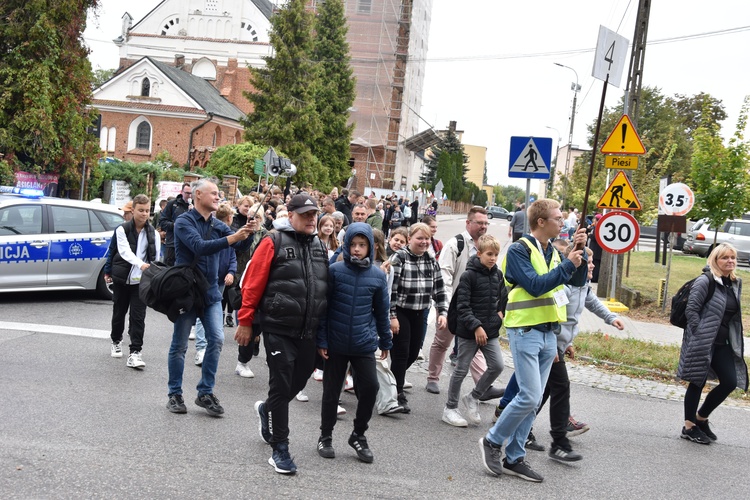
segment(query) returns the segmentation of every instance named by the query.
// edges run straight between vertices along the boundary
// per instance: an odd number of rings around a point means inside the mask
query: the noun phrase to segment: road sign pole
[[[530,197],[530,186],[531,180],[527,179],[526,183],[525,204],[525,209],[523,210],[528,210]],[[528,217],[524,217],[525,222],[524,223],[524,234],[528,234],[529,230],[529,224]]]
[[[580,228],[586,228],[586,218],[588,201],[593,175],[601,123],[605,101],[607,88],[609,81],[609,74],[607,74],[603,87],[596,129],[594,139],[592,153],[584,199],[581,215]],[[577,246],[576,249],[578,250],[583,248],[583,246]]]

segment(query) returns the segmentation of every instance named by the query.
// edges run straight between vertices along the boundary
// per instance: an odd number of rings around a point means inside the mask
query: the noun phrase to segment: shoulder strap
[[[465,245],[465,241],[462,233],[459,233],[459,234],[455,236],[457,243],[457,257],[460,257],[464,249]]]
[[[709,281],[708,286],[708,292],[705,300],[704,305],[709,302],[713,295],[715,291],[716,286],[715,279],[712,273],[711,272],[707,272],[705,273],[704,273],[707,277]]]

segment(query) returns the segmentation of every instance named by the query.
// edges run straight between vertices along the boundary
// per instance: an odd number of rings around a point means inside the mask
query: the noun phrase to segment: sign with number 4
[[[592,75],[595,78],[605,81],[619,88],[625,63],[628,53],[629,40],[626,38],[600,25]]]
[[[686,184],[680,183],[669,184],[660,194],[659,199],[659,208],[667,215],[684,216],[691,210],[694,204],[694,195],[692,191]]]

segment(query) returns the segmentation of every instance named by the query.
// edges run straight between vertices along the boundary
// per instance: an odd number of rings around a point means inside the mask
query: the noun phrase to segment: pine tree
[[[5,161],[17,170],[23,169],[59,175],[61,183],[67,187],[76,187],[80,181],[80,166],[84,157],[93,158],[98,146],[89,136],[87,129],[91,122],[91,67],[87,58],[88,50],[82,43],[82,33],[85,28],[87,11],[97,6],[99,0],[4,0],[0,5],[0,117],[0,149]]]
[[[349,160],[350,156],[350,145],[355,124],[348,125],[349,111],[356,97],[355,82],[350,64],[349,47],[346,37],[348,29],[342,0],[327,0],[320,8],[316,23],[316,42],[313,59],[318,62],[322,80],[316,96],[316,105],[322,121],[323,133],[320,139],[313,145],[313,152],[328,171],[331,182],[336,186],[350,176]]]
[[[246,92],[245,95],[255,108],[245,122],[245,139],[251,142],[270,145],[287,153],[299,170],[295,180],[296,184],[309,183],[318,186],[329,185],[327,171],[312,151],[312,145],[322,137],[323,129],[315,98],[320,82],[318,68],[311,59],[314,47],[312,14],[305,10],[305,0],[290,0],[286,6],[278,11],[271,19],[272,29],[270,35],[270,41],[275,55],[265,58],[266,66],[262,68],[251,68],[251,82],[255,88],[255,92]]]
[[[425,170],[420,179],[420,183],[429,191],[434,191],[437,181],[442,178],[444,186],[443,192],[452,200],[458,199],[463,192],[462,187],[466,182],[466,172],[468,168],[468,158],[465,154],[463,146],[453,130],[448,129],[438,143],[432,147],[425,165]],[[443,169],[440,169],[442,153],[447,153],[450,157],[451,172],[445,172],[446,163],[443,163]],[[441,177],[450,176],[451,180]],[[454,187],[446,189],[449,184]],[[449,160],[442,160],[444,162]]]

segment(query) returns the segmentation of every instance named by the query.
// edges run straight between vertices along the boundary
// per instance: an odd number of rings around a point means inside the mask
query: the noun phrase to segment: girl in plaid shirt
[[[427,251],[431,243],[431,230],[426,224],[418,223],[410,227],[408,246],[395,252],[390,259],[393,271],[393,281],[390,306],[391,328],[393,335],[393,347],[391,353],[391,369],[396,379],[399,405],[403,407],[405,414],[409,412],[408,402],[403,392],[404,379],[406,371],[416,360],[422,343],[423,315],[428,313],[431,299],[435,300],[438,312],[437,322],[438,328],[446,328],[448,304],[439,265]]]

